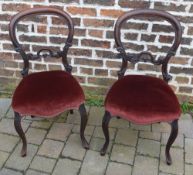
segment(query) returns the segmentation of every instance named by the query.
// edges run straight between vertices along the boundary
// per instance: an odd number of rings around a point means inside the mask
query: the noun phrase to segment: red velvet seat
[[[106,98],[105,105],[105,109],[111,113],[112,115],[119,116],[126,119],[138,124],[146,124],[164,121],[172,121],[180,116],[181,111],[179,103],[173,91],[166,82],[158,78],[148,76],[138,75],[127,75],[118,80],[111,88]]]
[[[55,116],[60,113],[61,113],[65,110],[70,109],[79,108],[80,104],[84,103],[84,95],[82,89],[79,84],[76,80],[71,74],[64,71],[51,71],[45,72],[34,73],[24,77],[16,89],[13,97],[12,106],[15,111],[23,115],[31,115],[38,116],[51,117]]]

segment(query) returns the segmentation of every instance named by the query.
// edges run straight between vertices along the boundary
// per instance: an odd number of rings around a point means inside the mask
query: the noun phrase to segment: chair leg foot
[[[70,114],[73,114],[74,113],[73,110],[70,110]]]
[[[35,118],[35,116],[31,115],[31,118]]]
[[[82,146],[86,149],[89,149],[89,145],[84,135],[84,132],[87,124],[88,118],[86,111],[86,109],[84,104],[81,104],[79,108],[79,111],[81,116],[81,120],[80,133],[80,137],[82,142]]]
[[[14,113],[15,115],[14,119],[14,123],[15,129],[17,132],[22,141],[23,145],[22,144],[21,156],[24,157],[27,155],[27,143],[26,139],[25,134],[23,131],[21,124],[21,117],[19,113],[15,112]]]
[[[104,156],[106,153],[109,143],[109,134],[108,125],[111,118],[111,116],[109,112],[107,111],[106,110],[103,118],[102,126],[103,132],[105,136],[105,142],[103,146],[103,147],[100,152],[101,156]]]
[[[173,164],[172,163],[172,159],[170,153],[170,149],[178,134],[178,120],[174,120],[173,122],[172,120],[171,127],[171,133],[168,140],[165,151],[166,159],[166,163],[169,165]]]

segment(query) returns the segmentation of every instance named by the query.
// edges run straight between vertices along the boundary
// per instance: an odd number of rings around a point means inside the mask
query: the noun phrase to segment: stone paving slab
[[[55,159],[52,159],[44,157],[39,156],[35,156],[30,166],[30,168],[36,170],[44,172],[50,173],[52,172],[55,165],[56,161]]]
[[[165,148],[171,129],[169,124],[165,123],[160,123],[144,126],[134,124],[124,120],[113,117],[109,124],[110,138],[110,142],[109,147],[105,156],[100,156],[100,151],[105,141],[101,126],[102,120],[104,113],[104,108],[94,107],[87,107],[87,111],[89,116],[88,124],[85,133],[86,138],[90,145],[90,149],[86,150],[82,148],[80,136],[80,113],[75,109],[73,114],[69,114],[69,111],[65,112],[53,119],[49,119],[25,117],[22,121],[22,126],[26,134],[28,144],[27,157],[20,157],[21,146],[21,142],[14,128],[13,112],[10,107],[11,99],[0,99],[0,175],[89,175],[193,175],[193,121],[191,116],[186,114],[181,116],[179,123],[179,134],[171,149],[171,154],[173,162],[171,166],[166,165],[165,160]]]
[[[2,98],[1,100],[0,98],[0,119],[4,117],[6,114],[9,108],[11,103],[11,99]]]

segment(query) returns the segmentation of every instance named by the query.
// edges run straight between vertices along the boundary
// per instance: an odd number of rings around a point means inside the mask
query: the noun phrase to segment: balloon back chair
[[[182,35],[182,29],[180,24],[176,18],[167,12],[147,9],[148,10],[134,10],[126,13],[119,17],[116,23],[114,31],[115,42],[119,53],[118,55],[122,58],[122,65],[120,71],[118,71],[118,75],[119,79],[113,84],[108,93],[105,100],[105,113],[103,119],[102,126],[106,141],[105,142],[101,151],[101,155],[105,154],[109,144],[109,135],[108,126],[110,119],[114,116],[118,116],[134,123],[143,125],[150,124],[158,122],[169,122],[171,125],[171,133],[167,143],[165,152],[167,165],[172,163],[170,152],[170,148],[177,136],[178,132],[178,119],[181,113],[180,106],[178,100],[173,91],[167,83],[172,78],[169,74],[167,68],[168,62],[172,56],[174,56],[179,45],[181,41]],[[144,51],[138,54],[126,53],[126,51],[121,40],[121,29],[123,22],[134,17],[142,17],[158,17],[163,19],[167,21],[172,25],[175,32],[174,42],[165,57],[156,59],[149,51]],[[145,62],[150,62],[156,65],[161,65],[162,71],[163,79],[153,77],[145,75],[124,75],[127,68],[128,61],[132,63],[136,63],[140,61]]]
[[[21,12],[17,14],[11,19],[9,27],[9,32],[11,40],[16,51],[19,52],[24,62],[24,67],[21,73],[23,78],[17,87],[14,93],[12,101],[12,107],[14,111],[14,125],[17,132],[22,140],[23,144],[21,152],[21,156],[26,156],[27,148],[27,144],[25,135],[21,126],[21,121],[22,117],[27,115],[34,116],[39,116],[45,118],[51,118],[58,115],[66,110],[79,109],[81,117],[80,137],[81,137],[83,147],[88,149],[88,143],[84,136],[84,132],[87,122],[87,115],[86,110],[84,104],[85,99],[83,91],[79,84],[76,80],[71,74],[72,66],[70,66],[67,60],[67,55],[69,47],[72,45],[74,31],[74,27],[73,22],[71,18],[66,12],[53,8],[34,8]],[[16,36],[16,27],[19,21],[20,21],[26,17],[33,15],[45,15],[47,14],[52,15],[56,15],[64,20],[67,24],[69,32],[63,50],[57,52],[47,48],[39,50],[36,54],[26,53],[22,46],[19,43]],[[28,75],[29,69],[29,60],[36,60],[43,57],[45,59],[49,57],[62,58],[62,62],[65,70],[47,71],[42,72],[34,73]]]

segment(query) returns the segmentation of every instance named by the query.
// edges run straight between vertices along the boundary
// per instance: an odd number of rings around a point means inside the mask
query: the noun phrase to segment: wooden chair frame
[[[115,26],[114,33],[115,42],[117,47],[117,51],[119,52],[118,57],[122,57],[122,65],[120,71],[118,71],[118,76],[119,78],[123,77],[126,71],[128,63],[128,61],[132,63],[136,63],[140,61],[146,62],[150,62],[156,65],[162,65],[162,74],[164,81],[168,82],[172,77],[168,72],[168,63],[171,57],[175,55],[177,49],[181,41],[182,37],[182,28],[179,22],[175,17],[168,13],[163,11],[158,10],[146,9],[141,9],[139,10],[134,10],[126,13],[119,17],[117,21]],[[175,33],[174,43],[173,44],[166,55],[165,58],[156,60],[150,52],[146,51],[144,51],[138,54],[128,53],[126,53],[125,49],[121,41],[121,29],[123,22],[133,17],[140,17],[138,16],[153,17],[159,17],[167,21],[173,26]],[[169,166],[172,162],[170,151],[171,146],[175,140],[178,134],[178,120],[176,119],[170,123],[172,130],[171,128],[171,133],[167,143],[165,152],[167,165],[168,164]],[[112,119],[110,112],[106,110],[103,118],[102,125],[103,130],[105,137],[106,140],[101,151],[101,155],[105,155],[106,152],[109,144],[109,134],[108,127],[111,117]]]
[[[72,69],[72,67],[68,62],[67,58],[68,48],[72,46],[72,42],[74,33],[74,25],[72,20],[70,16],[65,12],[61,10],[53,8],[47,7],[45,8],[37,8],[29,9],[25,11],[23,11],[15,15],[11,20],[9,26],[9,32],[10,38],[12,42],[16,52],[19,52],[24,62],[24,66],[22,72],[21,70],[21,74],[24,78],[28,75],[29,69],[29,61],[32,60],[36,60],[42,58],[54,57],[58,59],[58,58],[62,57],[62,62],[64,67],[67,72],[71,73]],[[48,48],[44,48],[39,50],[36,55],[31,54],[27,54],[23,48],[19,43],[16,36],[16,27],[19,21],[25,18],[25,17],[37,15],[44,15],[47,14],[52,15],[56,15],[64,19],[67,23],[69,32],[68,35],[67,39],[63,48],[63,50],[56,52],[54,52]],[[22,140],[23,144],[21,152],[21,156],[26,156],[27,152],[27,143],[25,135],[21,126],[21,116],[18,112],[14,112],[15,116],[14,121],[14,125],[16,130],[18,134]],[[89,145],[85,138],[84,133],[88,118],[84,103],[79,106],[79,110],[81,117],[80,136],[81,138],[83,147],[87,149],[89,148]],[[72,109],[69,113],[73,113]],[[32,118],[35,116],[31,116]]]

